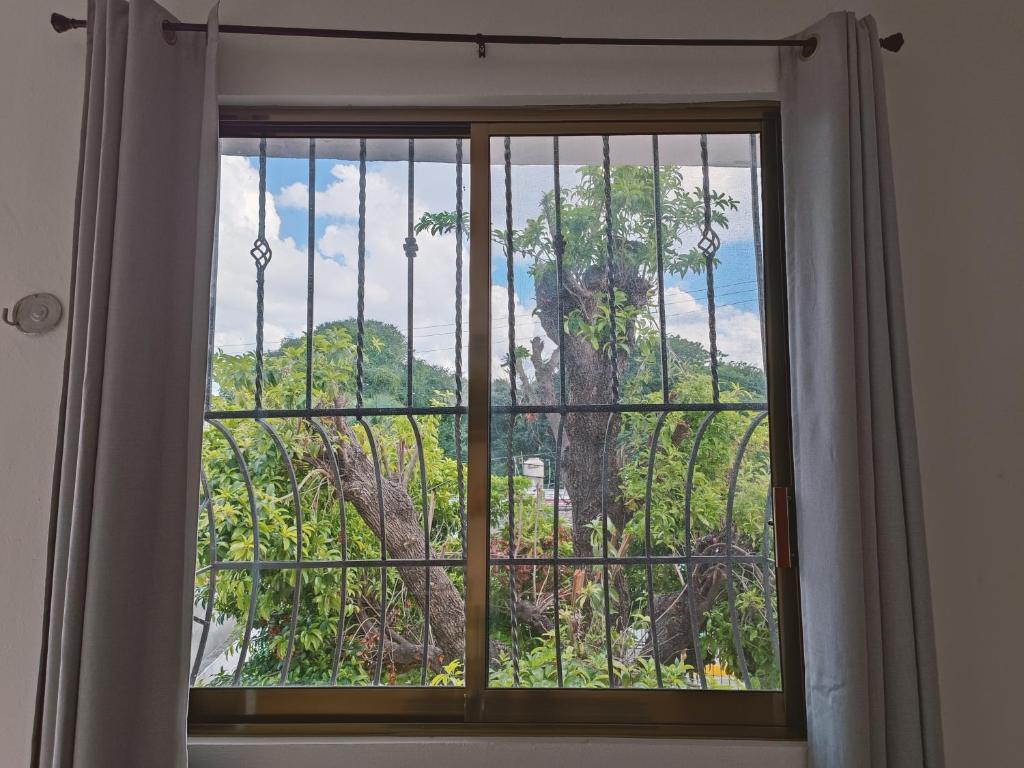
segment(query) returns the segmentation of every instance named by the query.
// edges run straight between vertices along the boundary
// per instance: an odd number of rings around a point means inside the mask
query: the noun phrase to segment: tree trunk
[[[660,663],[671,663],[685,655],[694,665],[703,664],[703,660],[696,659],[693,629],[702,632],[707,620],[707,612],[726,586],[724,578],[713,573],[695,577],[683,590],[655,596],[655,610],[657,621],[658,655]],[[688,589],[694,589],[694,618],[691,622]],[[648,642],[643,653],[653,655],[653,643]]]
[[[446,661],[465,657],[465,615],[463,599],[443,568],[430,567],[429,580],[424,567],[398,567],[398,572],[417,605],[425,612],[426,594],[430,595],[429,621],[434,641],[441,650]],[[372,461],[364,452],[346,420],[338,417],[335,422],[340,434],[335,449],[346,501],[351,502],[362,519],[377,537],[381,537],[381,513],[378,505],[377,478]],[[394,480],[381,476],[381,487],[384,506],[384,539],[388,556],[395,559],[424,559],[424,531],[406,488]],[[319,458],[317,464],[324,467],[326,459]]]
[[[684,656],[694,665],[703,664],[703,659],[696,659],[693,631],[701,632],[707,623],[707,613],[727,587],[727,570],[724,563],[694,565],[683,589],[675,592],[655,596],[654,604],[657,621],[658,656],[661,663],[670,663]],[[693,555],[723,555],[726,550],[724,533],[714,532],[702,537],[694,544]],[[733,550],[735,554],[747,554],[748,548],[734,541]],[[653,654],[653,643],[649,640],[644,650],[645,654]],[[692,590],[694,615],[691,621],[689,590]]]
[[[621,424],[618,414],[577,412],[567,415],[560,454],[561,476],[572,502],[573,546],[575,556],[593,557],[592,523],[603,519],[602,511],[608,515],[609,527],[621,532],[632,515],[623,505],[620,490],[620,477],[623,460],[616,446]],[[616,403],[615,380],[622,381],[627,365],[627,354],[619,349],[613,357],[604,345],[595,349],[588,339],[569,333],[562,333],[564,349],[557,350],[559,364],[565,366],[566,400],[569,405],[611,404]],[[577,309],[591,323],[600,303],[607,300],[607,276],[603,269],[592,267],[578,280],[563,274],[560,314],[557,277],[553,270],[538,272],[535,279],[536,298],[540,322],[549,338],[557,340],[564,317]],[[651,287],[635,270],[617,267],[615,278],[617,290],[625,292],[627,305],[642,306]],[[539,350],[535,340],[533,357],[537,392],[554,392],[554,365],[538,366]],[[633,339],[633,326],[620,318],[618,330]],[[557,440],[557,414],[553,414],[550,424]]]

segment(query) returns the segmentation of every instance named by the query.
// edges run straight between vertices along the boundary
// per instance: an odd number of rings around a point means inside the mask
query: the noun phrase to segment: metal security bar
[[[234,474],[228,486],[201,474],[200,532],[190,724],[200,734],[232,729],[396,733],[450,733],[507,724],[512,732],[575,732],[800,736],[802,708],[795,568],[775,568],[775,501],[790,482],[777,136],[772,110],[753,107],[729,112],[711,109],[634,111],[482,111],[478,122],[469,111],[356,111],[352,122],[314,110],[262,114],[232,111],[221,126],[231,142],[247,141],[254,207],[252,256],[256,341],[249,354],[250,395],[225,400],[210,362],[206,439]],[[605,352],[608,398],[581,398],[568,363],[554,364],[551,397],[540,398],[517,380],[514,361],[522,352],[521,280],[516,178],[527,167],[548,168],[552,296],[561,320],[546,333],[560,352],[571,346],[567,299],[575,276],[573,192],[565,176],[581,162],[568,137],[592,138],[596,219],[594,272],[612,341],[629,332],[632,316],[617,294],[629,287],[614,174],[637,161],[616,157],[619,136],[648,141],[649,176],[652,346],[649,395],[637,400],[628,355],[613,342]],[[666,324],[678,315],[666,279],[674,241],[666,222],[666,169],[680,161],[666,138],[689,135],[686,165],[693,173],[693,242],[703,289],[691,289],[706,309],[708,389],[682,399],[676,390],[676,349]],[[352,397],[325,397],[318,296],[331,287],[331,269],[321,272],[317,241],[332,203],[316,189],[324,160],[344,154],[350,172],[354,319],[341,321],[352,335]],[[405,279],[395,270],[386,279],[406,289],[402,349],[394,359],[400,382],[393,397],[379,400],[367,263],[379,247],[372,163],[381,154],[376,139],[389,139],[387,158],[408,164],[389,178],[405,199],[389,220],[405,230],[392,247],[404,257]],[[417,351],[416,340],[438,338],[450,325],[416,326],[412,300],[429,280],[417,185],[432,183],[430,141],[450,136],[445,163],[454,163],[454,206],[448,223],[454,271],[454,347]],[[301,161],[305,176],[305,265],[304,339],[286,342],[303,376],[287,398],[280,396],[281,349],[265,315],[280,306],[275,282],[296,266],[287,243],[279,250],[269,195],[281,185],[278,155]],[[723,241],[715,216],[718,140],[729,133],[732,162],[749,174],[751,239],[756,275],[749,282],[716,272]],[[731,364],[721,351],[723,307],[747,303],[757,305],[768,396],[738,399],[730,388]],[[595,509],[591,549],[580,549],[561,524],[579,505],[567,486],[575,470],[566,453],[579,418],[600,425],[591,456]],[[429,508],[438,492],[428,474],[427,438],[437,423],[450,438],[445,454],[453,475],[444,543],[432,532]],[[438,659],[438,616],[450,608],[440,578],[447,572],[464,575],[465,655]],[[704,535],[701,476],[706,451],[720,452],[724,422],[730,436],[715,535]],[[662,453],[684,421],[689,425],[675,477],[680,541],[668,547],[661,531],[665,475]],[[419,391],[420,353],[455,349],[449,401]],[[598,641],[605,691],[580,688],[577,622],[592,623]],[[636,466],[632,545],[621,544],[622,423],[630,423],[631,466]],[[394,527],[399,511],[389,485],[397,461],[392,437],[400,427],[406,443],[408,507],[419,520],[415,529]],[[327,670],[311,681],[302,664],[310,615],[326,616]],[[537,623],[530,600],[543,593],[551,655],[548,689],[534,688]],[[472,135],[473,212],[468,314],[463,305],[464,248],[471,217],[464,199],[464,138]],[[547,497],[534,513],[523,508],[522,477],[532,456],[544,456]],[[223,642],[221,603],[233,600],[227,673],[212,680],[204,664]],[[310,508],[309,455],[319,457],[317,482],[330,500],[334,544],[323,547],[324,502]],[[744,634],[752,591],[758,593],[770,644],[752,651]],[[685,587],[667,604],[663,584],[673,573],[685,585],[712,575],[720,592],[713,602]],[[625,657],[621,580],[628,571],[639,629],[629,628],[634,655]],[[690,639],[685,682],[663,656],[684,623]],[[770,443],[771,483],[752,515],[750,467],[759,466]],[[513,431],[549,421],[552,440],[534,451],[514,441]],[[705,670],[706,644],[730,649],[726,691],[719,671]],[[331,584],[333,607],[313,610],[308,603],[315,580]],[[630,682],[637,659],[649,662],[651,693]],[[597,590],[591,607],[579,608],[576,582],[580,575]],[[487,374],[499,331],[508,369]],[[361,487],[352,481],[352,445],[368,467]],[[709,639],[704,624],[711,605],[726,632]],[[542,516],[550,527],[550,542],[527,545]],[[765,664],[781,672],[781,690],[760,676]],[[294,534],[283,539],[271,519],[284,514]],[[463,319],[469,317],[468,377],[464,376]],[[218,312],[216,283],[211,304],[211,360]],[[517,155],[517,137],[534,137],[530,157]],[[503,378],[508,400],[486,402]],[[266,461],[274,462],[274,487],[266,488]],[[395,635],[399,615],[413,631]],[[496,226],[487,226],[492,191]],[[264,614],[272,588],[272,621]],[[406,659],[396,682],[396,658]]]
[[[355,363],[355,407],[314,400],[315,333],[314,300],[316,252],[317,138],[308,139],[307,261],[303,406],[284,408],[265,408],[265,290],[274,255],[267,236],[267,137],[258,139],[258,213],[256,239],[250,253],[255,267],[256,302],[252,408],[207,409],[206,422],[227,442],[244,487],[253,539],[251,560],[219,558],[213,498],[205,470],[202,475],[201,511],[207,537],[206,564],[197,568],[196,577],[208,579],[202,614],[194,619],[200,629],[196,656],[191,671],[191,684],[196,685],[214,621],[214,607],[218,598],[218,574],[248,572],[250,582],[245,622],[239,637],[230,684],[240,686],[258,621],[257,608],[262,576],[270,571],[294,573],[287,641],[276,685],[288,685],[295,644],[304,574],[326,568],[340,573],[340,606],[329,684],[337,685],[340,665],[344,662],[349,573],[354,569],[376,569],[380,583],[376,638],[371,685],[381,685],[388,637],[388,571],[421,568],[424,580],[419,685],[427,685],[430,673],[432,568],[463,568],[466,563],[466,517],[462,442],[464,407],[462,388],[463,157],[462,138],[455,139],[455,190],[457,226],[454,233],[455,302],[455,404],[450,406],[416,406],[414,380],[414,266],[418,248],[414,218],[416,139],[408,139],[407,236],[401,245],[407,262],[407,295],[404,406],[368,406],[364,405],[366,340],[367,139],[358,140],[358,220]],[[423,515],[421,557],[394,557],[389,554],[387,505],[384,497],[381,446],[369,419],[374,417],[406,418],[413,433],[418,469],[419,500]],[[321,444],[336,498],[339,522],[340,558],[308,559],[304,556],[303,505],[293,459],[280,433],[269,420],[305,425]],[[286,472],[295,524],[294,559],[266,559],[261,556],[261,509],[250,464],[235,435],[238,425],[253,421],[269,437]],[[456,557],[437,556],[432,550],[428,517],[428,490],[424,449],[418,418],[426,416],[452,416],[456,456],[461,555]],[[347,439],[330,420],[351,419],[361,427],[373,469],[380,555],[375,558],[349,557],[345,488],[336,451],[338,441]],[[215,315],[211,312],[210,368],[207,396],[208,404],[214,389],[213,359]]]
[[[491,405],[490,414],[507,416],[508,440],[504,464],[507,505],[507,555],[489,554],[490,574],[497,568],[507,573],[512,687],[519,687],[521,644],[517,617],[521,601],[516,588],[516,570],[524,566],[554,569],[552,593],[554,657],[558,687],[564,684],[560,570],[591,566],[600,567],[607,687],[619,686],[613,650],[610,566],[637,566],[644,570],[650,648],[657,688],[665,688],[659,644],[659,624],[666,612],[656,609],[654,566],[680,565],[688,578],[699,568],[723,568],[730,626],[739,677],[747,691],[754,688],[741,633],[742,622],[738,605],[737,571],[754,567],[760,570],[759,578],[776,667],[781,664],[774,607],[771,496],[766,493],[761,550],[756,553],[736,553],[734,515],[738,479],[751,438],[759,427],[767,424],[767,402],[722,400],[716,325],[715,264],[722,240],[714,225],[707,134],[700,134],[701,220],[696,247],[702,257],[707,303],[711,402],[671,402],[665,300],[665,275],[659,135],[653,134],[651,142],[658,335],[661,403],[621,402],[616,280],[621,269],[614,229],[610,136],[601,136],[602,219],[605,255],[603,269],[612,362],[608,364],[611,403],[580,402],[566,381],[564,287],[565,239],[563,225],[559,136],[551,136],[552,189],[551,236],[559,322],[556,334],[559,354],[557,403],[523,402],[518,395],[516,372],[517,340],[515,268],[516,242],[514,227],[512,136],[503,136],[504,227],[501,244],[504,251],[507,316],[507,371],[511,405]],[[595,459],[601,463],[600,555],[594,556],[569,556],[559,553],[561,466],[567,421],[585,414],[605,416],[604,440]],[[552,549],[550,557],[526,557],[517,553],[515,480],[517,471],[513,455],[513,431],[517,418],[542,415],[556,417],[553,458]],[[643,511],[643,554],[624,556],[610,552],[609,504],[617,489],[610,487],[608,463],[613,426],[623,414],[658,414],[649,443]],[[751,415],[732,460],[724,512],[723,540],[710,552],[694,553],[692,532],[694,476],[702,443],[717,414],[731,412]],[[652,533],[652,492],[659,441],[668,415],[691,412],[704,414],[693,440],[687,466],[682,514],[685,536],[683,551],[672,555],[656,554]],[[700,627],[703,621],[690,585],[685,590],[697,683],[702,690],[710,688],[702,662]],[[750,135],[752,207],[757,208],[757,136]],[[757,248],[757,268],[762,267],[760,222],[757,213],[751,214],[752,236]],[[763,318],[763,284],[758,276],[757,313]],[[492,510],[491,531],[497,525]]]

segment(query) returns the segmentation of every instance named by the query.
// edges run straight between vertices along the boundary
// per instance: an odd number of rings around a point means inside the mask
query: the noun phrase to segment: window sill
[[[441,765],[451,768],[486,765],[490,768],[585,765],[589,768],[643,768],[647,766],[684,765],[688,768],[747,768],[803,768],[806,764],[806,742],[793,740],[633,739],[559,737],[527,738],[505,737],[352,737],[193,737],[189,739],[190,767],[195,768],[296,768],[336,768],[341,758],[347,765],[371,765],[377,768]]]

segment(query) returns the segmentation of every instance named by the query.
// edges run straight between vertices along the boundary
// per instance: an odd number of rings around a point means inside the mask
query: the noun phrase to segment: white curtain
[[[44,633],[32,761],[39,767],[111,768],[122,766],[181,768],[186,765],[186,728],[198,472],[208,327],[210,271],[217,183],[216,14],[212,13],[207,33],[181,33],[167,42],[160,24],[172,16],[151,0],[89,0],[85,104],[81,146],[68,349],[55,482]]]
[[[943,764],[928,572],[911,392],[881,52],[874,20],[837,12],[806,32],[821,38],[816,52],[805,60],[796,48],[781,52],[781,83],[797,513],[810,759],[812,766],[834,768],[939,766]]]

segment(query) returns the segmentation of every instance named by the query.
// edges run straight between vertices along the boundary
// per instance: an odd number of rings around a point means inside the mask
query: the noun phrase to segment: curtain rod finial
[[[900,51],[904,44],[905,40],[904,36],[901,32],[897,32],[882,38],[881,37],[880,44],[883,49],[893,52],[897,52]]]
[[[50,22],[53,29],[58,33],[62,33],[73,29],[86,28],[86,21],[84,20],[70,18],[58,13],[52,13],[50,17]]]

